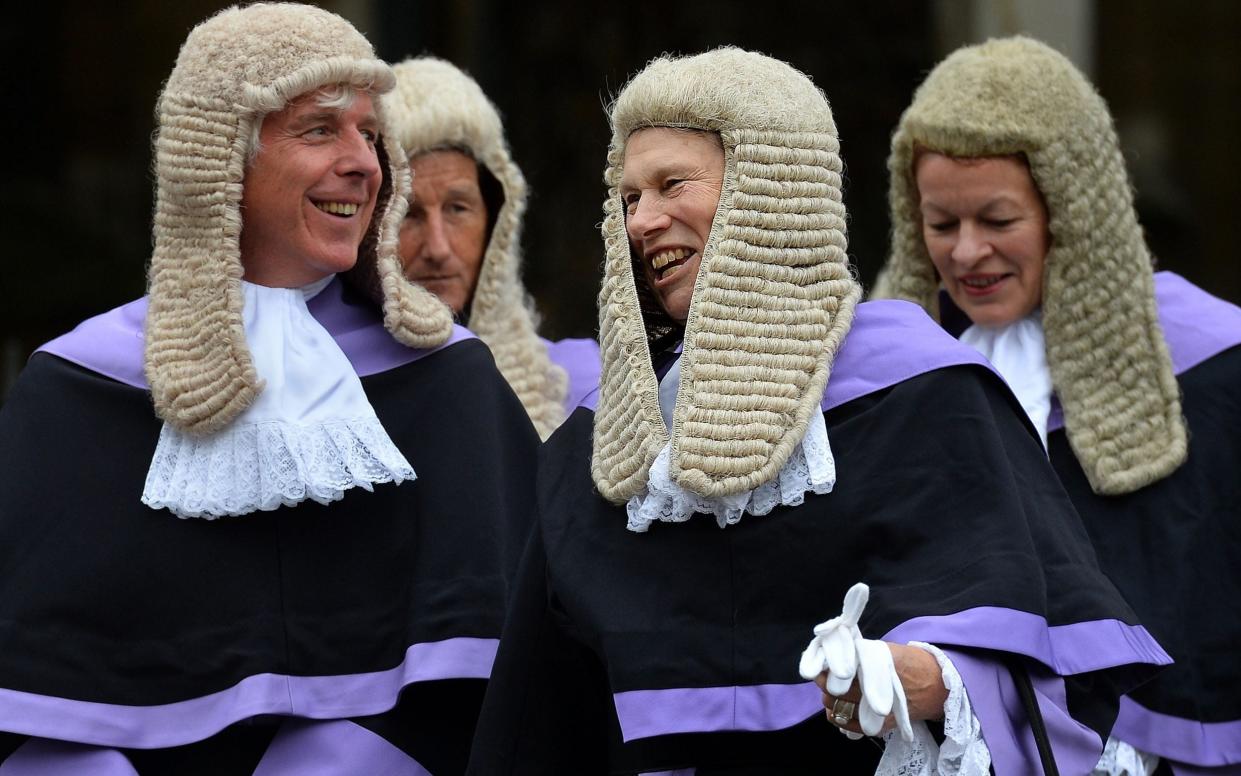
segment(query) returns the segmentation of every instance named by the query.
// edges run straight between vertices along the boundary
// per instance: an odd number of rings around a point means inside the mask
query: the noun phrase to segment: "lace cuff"
[[[832,490],[836,479],[834,460],[828,440],[824,416],[819,412],[813,412],[805,436],[795,448],[776,478],[750,491],[718,498],[706,498],[682,488],[672,479],[670,471],[671,447],[670,443],[661,450],[650,469],[646,491],[630,499],[626,506],[629,531],[646,532],[652,522],[685,522],[695,513],[713,514],[721,528],[738,522],[743,514],[766,515],[778,505],[793,506],[802,504],[806,493],[826,494]]]
[[[145,483],[142,502],[155,509],[167,508],[179,517],[215,518],[291,506],[308,498],[324,504],[341,499],[345,490],[356,486],[372,491],[372,484],[416,479],[414,471],[374,415],[348,420],[331,420],[310,426],[278,421],[235,425],[205,438],[188,435],[165,423]]]
[[[1125,742],[1109,737],[1099,761],[1092,772],[1092,776],[1151,776],[1159,765],[1160,759],[1157,755],[1144,752]]]
[[[935,646],[921,642],[910,642],[909,645],[923,649],[935,658],[941,669],[943,681],[949,693],[944,705],[944,725],[945,739],[942,746],[936,744],[924,722],[914,722],[914,741],[906,742],[892,731],[885,735],[886,747],[875,776],[989,776],[991,761],[990,752],[983,738],[980,723],[973,711],[961,677],[947,656]]]

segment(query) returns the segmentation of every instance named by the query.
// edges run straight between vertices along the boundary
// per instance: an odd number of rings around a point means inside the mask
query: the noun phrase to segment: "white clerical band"
[[[974,324],[962,333],[960,340],[973,347],[988,359],[1012,389],[1036,429],[1045,448],[1047,444],[1047,429],[1053,385],[1046,357],[1045,342],[1040,313],[1036,311],[1029,316],[1001,327],[988,327]]]
[[[341,498],[346,490],[357,486],[371,491],[373,484],[415,479],[415,472],[380,423],[350,362],[328,332],[311,316],[305,301],[330,283],[332,276],[304,289],[271,288],[243,282],[245,334],[257,373],[266,385],[254,404],[221,432],[203,437],[188,435],[167,424],[163,425],[141,499],[152,508],[167,508],[179,517],[217,518],[294,505],[308,498],[324,504]]]
[[[834,459],[829,445],[825,421],[822,412],[812,412],[805,435],[775,478],[750,491],[717,498],[706,498],[684,489],[673,480],[670,472],[671,444],[665,445],[651,466],[645,491],[627,501],[628,530],[645,533],[653,522],[684,522],[696,513],[714,515],[721,528],[738,522],[743,514],[764,515],[779,505],[794,506],[802,504],[806,493],[824,494],[831,491],[836,481]],[[679,357],[659,384],[659,400],[665,425],[670,428],[680,377],[680,361]]]

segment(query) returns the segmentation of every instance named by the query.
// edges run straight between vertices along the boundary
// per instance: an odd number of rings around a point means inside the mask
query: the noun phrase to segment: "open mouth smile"
[[[974,295],[986,295],[995,292],[1001,283],[1012,276],[1008,273],[990,273],[988,274],[977,274],[965,276],[958,279],[967,294]]]
[[[657,282],[661,282],[670,278],[677,274],[684,265],[694,256],[695,252],[685,248],[674,248],[661,251],[647,258],[653,271]]]
[[[338,217],[347,218],[356,214],[360,209],[360,205],[356,203],[338,202],[317,201],[311,200],[315,207],[324,212]]]

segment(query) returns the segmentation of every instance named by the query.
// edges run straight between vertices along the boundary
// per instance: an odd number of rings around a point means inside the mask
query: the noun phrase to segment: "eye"
[[[313,137],[324,137],[329,135],[331,131],[327,125],[317,125],[307,130],[304,134]]]
[[[957,222],[953,220],[947,220],[945,221],[931,221],[925,222],[926,227],[933,232],[938,233],[945,233],[955,228],[957,224]]]
[[[665,181],[664,185],[664,189],[667,190],[674,188],[680,184],[684,183],[684,179],[669,178]]]
[[[366,139],[369,144],[374,145],[378,140],[378,134],[375,130],[369,129],[365,129],[360,132]]]
[[[640,195],[636,192],[631,192],[623,195],[622,200],[628,213],[632,215],[640,199]]]
[[[991,218],[984,221],[985,224],[994,228],[1004,228],[1016,223],[1017,219],[1015,218]]]

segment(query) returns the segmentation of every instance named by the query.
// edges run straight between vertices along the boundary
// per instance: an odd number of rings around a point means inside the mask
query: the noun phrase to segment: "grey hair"
[[[314,93],[318,96],[316,102],[319,107],[337,110],[346,110],[353,106],[360,90],[347,83],[337,83],[323,86]],[[253,162],[262,148],[260,138],[262,125],[268,113],[254,116],[250,129],[250,139],[246,161],[247,168]]]

